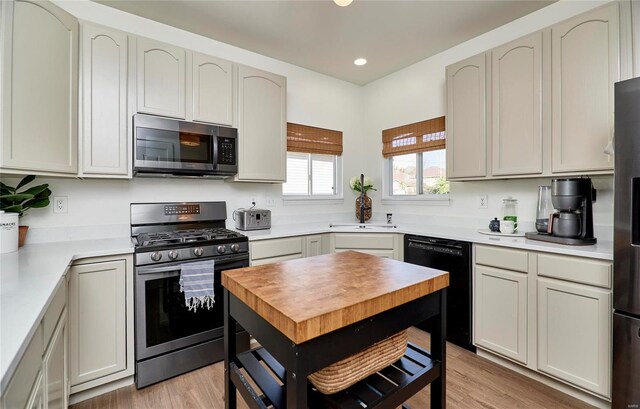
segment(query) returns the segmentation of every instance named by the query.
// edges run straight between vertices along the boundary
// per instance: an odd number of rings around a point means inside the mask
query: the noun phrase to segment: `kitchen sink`
[[[397,225],[393,224],[379,223],[380,224],[368,223],[331,223],[330,226],[332,228],[355,229],[355,230],[364,229],[390,229],[397,228]]]

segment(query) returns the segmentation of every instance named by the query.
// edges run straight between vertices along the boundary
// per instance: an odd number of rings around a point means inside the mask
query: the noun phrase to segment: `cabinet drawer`
[[[537,275],[549,277],[607,288],[611,288],[612,282],[612,266],[611,262],[575,257],[545,254],[538,254]]]
[[[50,305],[46,312],[42,321],[44,345],[48,345],[50,339],[54,331],[59,318],[66,304],[67,294],[67,282],[66,278],[63,278],[62,282],[54,296]]]
[[[274,263],[290,260],[298,259],[302,258],[302,254],[301,253],[298,253],[294,254],[276,257],[265,258],[258,260],[252,260],[251,264],[252,266],[256,266],[265,264]]]
[[[395,257],[394,251],[392,250],[360,249],[356,249],[352,251],[357,251],[363,253],[380,257],[385,258],[394,259]],[[338,249],[337,248],[336,253],[341,252],[351,251],[351,249]]]
[[[524,272],[528,272],[528,253],[525,251],[489,246],[482,246],[478,245],[476,248],[475,263],[510,270]]]
[[[394,250],[394,234],[366,234],[360,233],[352,234],[346,233],[348,234],[335,234],[335,249],[373,249]]]
[[[275,239],[253,242],[250,243],[250,255],[252,260],[258,260],[260,259],[277,257],[294,254],[302,254],[303,250],[303,237],[292,237],[290,238]]]
[[[2,400],[5,408],[24,408],[28,401],[41,368],[42,360],[44,351],[42,327],[39,325],[22,357],[8,386],[5,392]]]

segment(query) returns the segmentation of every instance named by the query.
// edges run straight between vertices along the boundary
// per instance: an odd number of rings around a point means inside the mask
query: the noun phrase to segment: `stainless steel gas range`
[[[249,266],[248,238],[225,228],[226,212],[226,202],[203,202],[199,203],[131,203],[131,234],[135,249],[134,259],[135,269],[135,320],[136,386],[141,388],[223,359],[223,305],[221,279],[221,271]],[[199,308],[194,312],[186,307],[184,294],[180,290],[179,282],[182,265],[203,260],[214,260],[214,284],[215,304],[211,309]],[[249,349],[249,335],[238,326],[239,350]]]

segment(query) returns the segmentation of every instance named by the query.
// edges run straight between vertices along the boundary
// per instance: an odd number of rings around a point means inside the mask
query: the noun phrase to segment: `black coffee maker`
[[[557,179],[552,180],[551,193],[552,203],[557,212],[550,215],[547,233],[534,232],[526,233],[526,238],[562,244],[575,245],[591,245],[597,242],[593,232],[593,204],[596,200],[596,191],[593,187],[591,179],[586,177],[579,178]]]

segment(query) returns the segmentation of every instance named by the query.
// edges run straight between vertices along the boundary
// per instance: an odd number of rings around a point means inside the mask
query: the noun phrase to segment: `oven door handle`
[[[183,264],[188,264],[191,262],[207,261],[207,259],[195,259],[197,260],[183,262],[173,263],[168,265],[156,266],[141,266],[136,268],[137,274],[150,274],[167,272],[179,270]],[[215,270],[219,269],[218,267],[224,264],[228,264],[233,262],[242,261],[248,261],[249,258],[248,255],[244,255],[240,256],[234,256],[216,259],[215,260]]]

